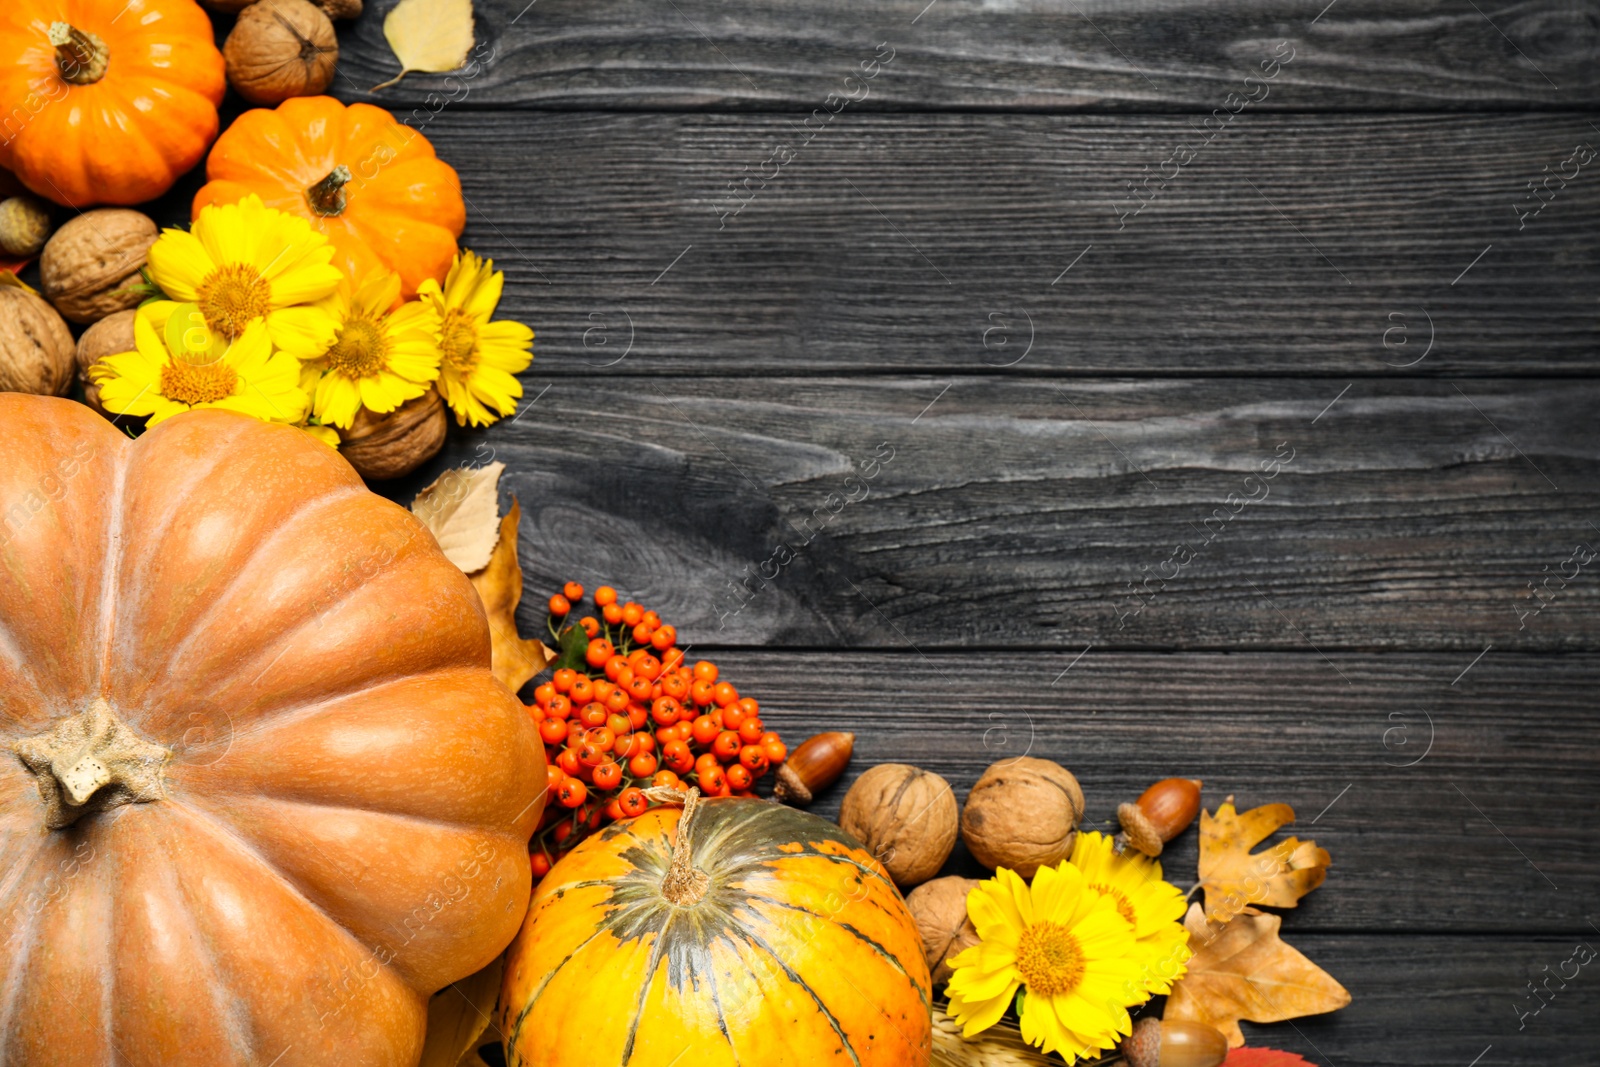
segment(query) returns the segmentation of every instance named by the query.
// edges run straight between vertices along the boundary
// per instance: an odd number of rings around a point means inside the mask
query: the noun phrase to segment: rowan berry
[[[730,704],[720,709],[721,724],[725,729],[736,730],[743,724],[747,717],[743,709],[737,704]]]
[[[613,655],[615,650],[610,642],[602,638],[590,641],[585,654],[585,660],[590,667],[602,667]]]
[[[727,768],[725,772],[729,786],[735,790],[747,790],[754,783],[754,778],[750,771],[741,764],[735,764]]]
[[[565,694],[569,692],[572,686],[579,677],[578,673],[568,668],[562,668],[555,671],[552,677],[552,684],[556,692]]]
[[[695,680],[690,689],[691,698],[695,704],[703,706],[713,703],[713,684],[705,679]]]
[[[659,651],[665,651],[672,648],[676,639],[676,630],[670,625],[657,628],[651,634],[649,639],[652,647]]]
[[[570,700],[567,696],[559,694],[553,694],[546,708],[548,715],[556,718],[565,719],[571,714],[572,705]]]
[[[770,764],[782,763],[787,758],[787,747],[781,741],[775,740],[769,741],[763,740],[760,745]]]
[[[629,695],[621,689],[613,689],[605,698],[603,703],[610,711],[619,713],[625,711],[629,703]]]
[[[642,752],[632,756],[628,761],[628,773],[635,778],[647,778],[657,770],[658,760],[653,754]]]
[[[675,647],[669,647],[663,651],[662,658],[665,671],[677,671],[681,669],[685,658],[683,650]],[[655,648],[655,642],[660,633],[669,628],[665,628],[652,637],[652,644]]]
[[[657,746],[657,740],[651,733],[641,731],[633,734],[634,745],[633,754],[654,752]]]
[[[620,821],[624,816],[619,801],[618,797],[613,797],[605,806],[603,810],[606,818],[612,821]]]
[[[698,773],[720,766],[719,762],[713,753],[708,752],[700,754],[695,760],[694,765],[697,774]]]
[[[575,705],[581,706],[593,700],[593,684],[587,676],[575,676],[569,683],[566,693]]]
[[[718,706],[727,707],[736,703],[739,698],[737,691],[729,682],[718,682],[713,690],[713,699]]]
[[[596,605],[602,608],[616,603],[617,593],[613,587],[602,585],[595,590],[594,597],[594,601]]]
[[[550,596],[548,603],[550,614],[559,617],[563,617],[570,613],[572,605],[566,597],[560,594]]]
[[[677,722],[682,710],[681,704],[671,696],[663,696],[653,701],[651,708],[651,719],[660,726],[671,726]]]
[[[749,717],[759,717],[759,705],[757,701],[752,698],[744,697],[738,701],[739,705]]]
[[[712,753],[722,762],[730,762],[738,757],[742,743],[737,733],[733,731],[725,730],[718,734],[712,744]]]
[[[548,874],[551,867],[551,862],[548,856],[542,850],[531,853],[530,863],[532,875],[536,880]]]
[[[544,683],[536,687],[534,694],[535,703],[541,707],[548,707],[551,698],[556,695],[556,691],[552,683]]]
[[[758,777],[766,772],[768,768],[768,761],[761,747],[757,745],[745,745],[740,748],[738,754],[739,762],[753,774]]]
[[[613,736],[620,736],[631,731],[631,726],[628,716],[624,713],[610,713],[604,725]]]
[[[693,672],[695,679],[714,683],[718,675],[718,669],[714,663],[702,659],[694,665]]]
[[[604,673],[608,681],[620,684],[618,681],[623,671],[627,669],[627,662],[622,656],[614,655],[604,665]]]
[[[597,765],[594,769],[593,777],[595,786],[599,789],[609,791],[619,785],[622,777],[622,768],[618,763],[609,761]]]
[[[575,748],[569,747],[562,750],[556,759],[556,763],[563,774],[569,777],[577,777],[582,766]]]
[[[575,603],[581,601],[584,595],[584,587],[577,582],[569,581],[563,586],[563,593],[571,602]]]
[[[636,676],[624,684],[628,693],[635,701],[644,702],[649,701],[652,684],[648,679]]]
[[[557,745],[563,743],[567,738],[569,730],[568,724],[565,720],[557,718],[547,718],[540,723],[538,728],[541,739],[546,744]]]
[[[608,603],[602,607],[601,611],[602,617],[607,625],[616,625],[622,622],[622,609],[614,603]]]
[[[605,725],[609,716],[609,711],[604,705],[598,702],[591,701],[582,708],[579,714],[579,722],[585,727],[596,727]]]
[[[684,741],[674,740],[663,745],[662,752],[662,758],[669,769],[681,775],[692,769],[695,764],[695,758],[688,745]]]
[[[618,803],[623,815],[627,817],[635,817],[644,813],[649,808],[649,802],[642,791],[634,786],[622,791],[618,798]]]
[[[643,609],[637,603],[630,601],[623,606],[621,616],[623,622],[630,627],[636,626],[641,622],[643,615]]]
[[[574,831],[574,827],[572,822],[567,820],[567,817],[562,816],[562,821],[556,825],[551,834],[552,837],[557,844],[565,843]]]
[[[758,744],[763,736],[763,726],[760,720],[756,718],[747,718],[737,727],[737,731],[742,741],[748,744]]]
[[[670,674],[663,677],[660,683],[663,695],[672,698],[677,701],[681,701],[688,693],[689,687],[687,682],[676,674]]]
[[[649,712],[643,703],[629,703],[626,713],[629,719],[630,729],[637,730],[644,728],[649,721]]]
[[[710,746],[721,730],[709,715],[702,715],[692,721],[691,730],[691,735],[696,743],[702,746]]]
[[[573,778],[568,778],[563,781],[557,793],[557,800],[565,808],[576,808],[582,805],[587,797],[587,789],[583,783]]]
[[[586,636],[592,639],[599,633],[600,627],[599,621],[592,616],[585,616],[580,620],[579,624]]]
[[[701,791],[707,796],[721,796],[727,794],[728,786],[726,775],[720,767],[711,767],[706,770],[698,773],[697,777]]]
[[[634,668],[636,676],[641,677],[653,682],[657,681],[661,677],[662,667],[661,661],[652,655],[646,654],[640,658]]]

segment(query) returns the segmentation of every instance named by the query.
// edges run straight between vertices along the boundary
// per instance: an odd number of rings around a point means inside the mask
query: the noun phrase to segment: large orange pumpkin
[[[869,852],[838,827],[805,812],[764,800],[706,799],[688,817],[688,843],[673,871],[681,814],[678,808],[656,808],[587,839],[556,864],[539,885],[527,919],[507,957],[499,1021],[511,1067],[604,1064],[614,1067],[752,1067],[923,1067],[931,1058],[930,981],[917,928],[891,879]]]
[[[491,674],[487,621],[472,587],[407,511],[369,492],[342,458],[301,431],[214,409],[179,415],[132,442],[89,409],[69,401],[0,393],[0,871],[0,1062],[31,1067],[98,1067],[109,1064],[411,1067],[420,1055],[428,994],[492,961],[516,933],[531,890],[527,842],[540,811],[545,774],[540,745],[524,708]]]
[[[361,102],[347,106],[329,97],[290,98],[276,108],[245,111],[219,139],[207,160],[208,183],[199,190],[192,207],[195,215],[206,205],[233,203],[254,192],[269,206],[304,217],[329,237],[336,250],[335,264],[357,279],[375,267],[384,266],[402,276],[403,295],[410,298],[425,278],[442,281],[458,249],[456,240],[465,226],[465,207],[456,171],[437,157],[427,138],[379,108]]]
[[[224,59],[215,46],[211,21],[193,0],[4,0],[0,7],[0,164],[13,170],[33,192],[74,208],[99,203],[130,205],[158,197],[199,161],[218,132],[218,106],[225,92]]]

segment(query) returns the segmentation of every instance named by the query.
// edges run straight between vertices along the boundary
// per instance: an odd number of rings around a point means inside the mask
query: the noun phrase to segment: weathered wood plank
[[[1293,59],[1261,106],[1296,108],[1473,108],[1536,105],[1583,106],[1600,98],[1595,4],[1539,0],[1513,5],[1479,5],[1467,0],[1344,0],[1336,5],[1271,0],[1265,3],[1029,2],[998,5],[980,0],[903,0],[865,5],[836,0],[752,3],[732,0],[679,0],[662,6],[610,0],[477,0],[481,64],[457,78],[411,76],[394,89],[369,93],[400,69],[381,33],[382,17],[394,0],[376,0],[367,16],[342,31],[339,91],[353,98],[420,103],[430,91],[453,95],[458,103],[571,108],[753,108],[810,111],[833,93],[861,94],[860,83],[841,83],[876,53],[894,58],[867,86],[860,107],[1037,109],[1218,107],[1275,52]]]
[[[1593,312],[1600,262],[1592,234],[1600,230],[1600,136],[1582,114],[1333,117],[1245,113],[1205,148],[1198,118],[845,114],[811,141],[796,119],[780,116],[445,113],[422,127],[461,171],[470,209],[466,242],[509,270],[506,311],[535,325],[540,374],[845,373],[891,369],[983,374],[999,368],[1050,374],[1568,375],[1600,370],[1600,331]],[[1527,183],[1549,178],[1547,201],[1536,200]]]
[[[522,553],[533,590],[611,578],[715,643],[905,648],[1036,647],[1413,649],[1586,650],[1600,649],[1600,530],[1600,438],[1593,427],[1600,391],[1596,383],[1373,380],[1054,381],[1026,378],[548,380],[533,374],[522,414],[481,434],[458,434],[444,454],[391,492],[403,499],[445,467],[497,457],[510,466],[503,484],[523,501]]]
[[[1600,764],[1600,723],[1592,713],[1600,657],[1501,654],[1495,650],[1452,686],[1471,657],[1435,654],[1335,655],[1329,660],[1307,653],[1151,655],[1090,650],[1087,654],[865,653],[706,649],[690,652],[716,661],[725,679],[762,703],[762,719],[794,743],[822,729],[856,732],[855,758],[845,779],[819,798],[812,810],[832,819],[853,777],[880,762],[907,762],[944,775],[962,800],[987,764],[1025,753],[1058,761],[1080,778],[1087,799],[1086,827],[1116,832],[1115,809],[1156,779],[1176,775],[1201,778],[1208,811],[1230,794],[1243,807],[1284,801],[1299,815],[1289,832],[1327,847],[1334,860],[1326,884],[1289,913],[1285,924],[1302,931],[1575,933],[1583,930],[1600,878],[1600,829],[1583,818]],[[1163,858],[1169,879],[1186,887],[1195,880],[1197,830],[1171,843]],[[960,843],[945,873],[982,874]],[[706,631],[684,626],[684,640],[701,641]]]

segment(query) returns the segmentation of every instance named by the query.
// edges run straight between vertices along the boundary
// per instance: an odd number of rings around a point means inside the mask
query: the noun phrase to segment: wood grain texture
[[[1471,656],[1420,654],[1318,656],[1315,652],[1159,655],[1122,653],[976,654],[811,653],[722,649],[703,652],[741,692],[760,701],[762,719],[793,743],[824,729],[856,732],[855,757],[846,776],[811,808],[833,818],[853,778],[880,762],[908,762],[947,777],[961,801],[988,764],[1024,754],[1055,760],[1078,776],[1087,798],[1085,828],[1116,832],[1115,809],[1157,779],[1177,775],[1202,778],[1208,811],[1231,794],[1240,808],[1288,802],[1299,816],[1289,833],[1318,840],[1334,857],[1326,884],[1286,913],[1286,929],[1332,932],[1498,932],[1569,934],[1583,932],[1600,878],[1600,829],[1580,818],[1600,763],[1600,724],[1591,713],[1599,659],[1591,655],[1552,657],[1491,653],[1452,686]],[[1195,881],[1198,831],[1190,830],[1163,854],[1168,879],[1185,888]],[[960,843],[944,873],[982,874]]]
[[[420,473],[385,490],[403,500],[447,466],[501,459],[509,466],[501,487],[524,507],[520,552],[531,589],[548,592],[569,579],[613,582],[715,644],[932,649],[952,647],[1298,649],[1451,649],[1592,650],[1600,647],[1600,560],[1572,554],[1579,543],[1600,549],[1600,440],[1592,423],[1600,392],[1595,383],[1368,380],[1055,381],[1021,378],[555,380],[532,376],[522,414],[481,434],[461,434]],[[524,629],[534,626],[542,595],[524,601]]]
[[[1516,106],[1583,106],[1600,98],[1596,4],[1558,0],[1492,5],[1462,0],[1343,0],[1335,5],[1278,0],[1249,4],[1026,0],[1003,4],[974,0],[901,0],[863,5],[841,0],[681,0],[659,5],[616,0],[478,0],[475,6],[483,65],[455,78],[411,76],[395,88],[369,93],[400,69],[381,34],[381,17],[396,0],[372,0],[369,15],[341,31],[340,92],[352,98],[412,104],[437,91],[477,104],[518,107],[811,109],[821,103],[883,41],[895,49],[891,69],[875,81],[862,105],[875,108],[1101,109],[1213,109],[1281,40],[1293,49],[1292,69],[1264,106],[1287,108],[1474,108]]]
[[[1242,114],[1207,146],[1197,117],[844,114],[812,138],[792,116],[494,113],[446,110],[421,127],[461,170],[470,216],[464,241],[508,270],[506,313],[535,324],[539,374],[733,374],[894,371],[981,373],[1003,368],[1035,374],[1572,375],[1600,369],[1595,293],[1600,283],[1600,158],[1600,135],[1583,114],[1342,116]],[[1550,178],[1538,201],[1527,183]]]

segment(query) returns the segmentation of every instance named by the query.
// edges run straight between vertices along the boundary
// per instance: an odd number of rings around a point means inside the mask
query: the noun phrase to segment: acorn
[[[1180,835],[1197,817],[1201,800],[1201,780],[1169,778],[1149,786],[1134,804],[1122,803],[1117,813],[1123,829],[1115,840],[1114,846],[1119,855],[1131,847],[1151,857],[1159,857],[1165,843]]]
[[[1122,1042],[1121,1052],[1129,1067],[1219,1067],[1227,1057],[1229,1049],[1226,1038],[1214,1028],[1200,1023],[1185,1021],[1161,1021],[1149,1016],[1135,1023],[1132,1034]]]
[[[796,806],[805,806],[812,802],[816,794],[839,779],[852,757],[854,733],[826,732],[811,737],[797,747],[777,769],[773,795],[775,799]]]

